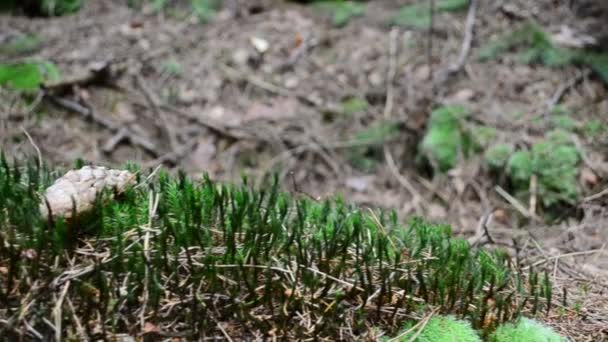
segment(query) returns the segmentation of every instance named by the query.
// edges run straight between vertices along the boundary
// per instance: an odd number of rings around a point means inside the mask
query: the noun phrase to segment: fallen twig
[[[96,123],[115,133],[122,129],[118,125],[102,116],[98,115],[92,108],[84,106],[77,102],[46,93],[45,97],[49,99],[52,103],[69,111],[77,113],[87,118],[91,119]],[[160,155],[156,146],[154,143],[142,137],[128,129],[126,135],[131,142],[132,143],[141,147],[149,153],[156,157]]]
[[[387,78],[387,91],[385,105],[383,115],[385,120],[389,120],[392,114],[394,102],[394,88],[393,84],[396,73],[397,55],[397,51],[398,29],[394,28],[390,31],[389,44],[389,66]],[[384,143],[383,151],[386,162],[391,173],[395,178],[410,194],[417,211],[420,211],[419,204],[422,203],[428,206],[428,204],[407,178],[400,174],[395,162],[389,146]]]
[[[444,83],[453,75],[459,72],[465,65],[470,52],[474,33],[474,29],[476,17],[477,0],[469,0],[469,7],[466,20],[465,29],[465,33],[457,62],[451,64],[444,70],[440,73],[435,81],[437,83]]]

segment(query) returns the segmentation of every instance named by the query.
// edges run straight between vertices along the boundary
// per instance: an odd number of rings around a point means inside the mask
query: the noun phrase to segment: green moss
[[[464,119],[468,116],[468,112],[462,107],[458,106],[445,106],[432,111],[425,135],[419,147],[420,153],[436,165],[439,171],[446,171],[454,167],[457,163],[461,154],[468,155],[472,146],[470,134],[463,128],[462,123]]]
[[[514,319],[516,303],[525,301],[539,307],[550,301],[536,286],[522,286],[521,274],[511,268],[511,261],[505,252],[473,250],[466,240],[452,236],[450,226],[430,224],[416,217],[403,225],[394,213],[371,212],[348,205],[338,198],[320,202],[294,198],[279,190],[278,179],[258,190],[246,184],[234,185],[214,183],[207,177],[195,181],[180,173],[174,176],[160,169],[151,179],[131,164],[138,186],[127,189],[112,201],[98,200],[87,222],[70,222],[71,231],[60,219],[45,223],[39,212],[40,193],[63,172],[39,168],[35,162],[15,166],[0,155],[0,260],[11,271],[0,274],[0,292],[4,294],[9,312],[23,312],[23,320],[3,332],[11,341],[27,321],[46,337],[56,332],[44,322],[53,318],[59,289],[65,289],[65,298],[74,304],[73,315],[64,316],[61,327],[64,336],[77,329],[76,316],[87,322],[98,317],[132,317],[132,312],[143,312],[156,326],[175,323],[176,330],[190,341],[217,333],[217,325],[200,320],[212,306],[216,314],[242,322],[248,329],[238,332],[246,339],[254,338],[249,331],[268,334],[270,330],[297,340],[312,338],[309,328],[292,323],[296,312],[307,312],[314,317],[323,317],[327,323],[314,330],[314,337],[337,341],[344,316],[353,314],[352,308],[367,300],[377,307],[393,306],[408,316],[430,306],[471,320],[471,326],[482,326],[485,317],[477,310],[490,300],[498,304],[487,312],[503,320]],[[366,331],[370,325],[393,320],[391,314],[373,310],[355,312],[353,331]],[[128,333],[130,327],[109,320],[100,320],[108,334]],[[29,286],[30,282],[48,283],[59,282],[55,291]],[[24,310],[21,298],[36,297],[36,310]],[[62,280],[74,270],[83,270],[68,288]],[[172,314],[154,316],[168,301],[173,302]],[[77,253],[69,240],[98,253]],[[251,312],[275,312],[261,321]],[[200,295],[196,301],[186,300],[192,293]],[[83,301],[83,283],[89,295]],[[391,324],[382,324],[382,330],[391,329]],[[25,254],[38,256],[24,259]]]
[[[25,62],[27,63],[9,64],[0,64],[0,86],[5,86],[17,90],[35,90],[46,81],[55,81],[60,78],[59,71],[53,63],[47,62]]]
[[[429,27],[431,22],[430,13],[430,8],[428,2],[420,2],[418,3],[401,7],[391,20],[391,23],[395,25],[407,26],[417,28],[425,28]],[[459,11],[467,8],[469,4],[469,0],[443,0],[436,3],[436,10],[439,12],[450,12]]]
[[[366,7],[362,4],[351,1],[333,0],[328,1],[324,1],[316,2],[315,5],[318,8],[324,11],[330,12],[332,16],[332,24],[337,27],[342,27],[346,25],[352,18],[362,16],[365,14]]]
[[[40,4],[40,10],[42,14],[49,16],[61,16],[74,13],[80,9],[83,4],[83,0],[42,0]]]
[[[366,111],[369,107],[369,103],[365,99],[357,97],[346,98],[342,103],[342,111],[345,115],[349,116],[357,113]]]
[[[530,179],[534,173],[538,178],[537,193],[545,206],[550,206],[559,202],[575,203],[579,193],[577,180],[578,166],[580,159],[580,154],[572,142],[567,132],[556,130],[549,133],[546,139],[533,145],[530,150],[524,150],[513,153],[507,165],[507,171],[516,190],[521,193],[528,193],[530,185]]]
[[[484,156],[486,162],[490,168],[498,170],[503,169],[509,160],[514,151],[514,147],[509,144],[496,144],[489,147],[485,152]]]
[[[429,320],[415,340],[417,342],[481,342],[481,340],[477,333],[471,326],[469,322],[457,319],[451,316],[435,316]],[[417,334],[417,330],[415,328],[414,330],[400,337],[399,341],[404,342],[408,342]],[[406,331],[410,328],[411,324],[405,329]]]
[[[550,328],[534,320],[524,318],[520,318],[515,324],[511,323],[502,325],[491,335],[489,341],[492,342],[515,342],[513,341],[522,342],[567,342],[566,338],[561,336]]]
[[[27,35],[18,37],[0,45],[0,54],[3,55],[14,56],[28,54],[38,51],[40,49],[42,42],[41,38],[38,35],[34,34],[32,35]]]

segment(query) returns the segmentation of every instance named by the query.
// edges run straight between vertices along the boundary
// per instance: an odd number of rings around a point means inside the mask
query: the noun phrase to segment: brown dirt
[[[462,162],[448,174],[431,177],[413,161],[430,110],[440,104],[457,103],[467,106],[475,121],[499,128],[498,140],[528,144],[542,137],[547,128],[546,104],[561,87],[578,77],[582,70],[576,67],[554,68],[516,64],[509,56],[485,64],[475,59],[477,49],[492,38],[533,18],[551,32],[563,25],[576,25],[577,20],[567,7],[551,1],[511,1],[507,9],[479,0],[472,50],[464,70],[431,88],[428,74],[438,75],[457,59],[462,44],[466,12],[437,15],[430,69],[427,51],[428,31],[391,28],[386,21],[404,1],[369,1],[365,17],[354,19],[344,28],[333,28],[325,14],[306,6],[276,1],[231,1],[207,24],[149,10],[132,10],[117,0],[90,1],[77,15],[48,19],[0,16],[0,41],[22,34],[36,33],[43,39],[42,49],[30,56],[56,62],[65,78],[77,77],[100,65],[110,65],[123,71],[108,88],[95,84],[73,87],[64,95],[94,109],[96,120],[43,101],[33,108],[13,94],[2,91],[3,109],[0,113],[0,148],[12,156],[34,155],[34,150],[20,127],[30,133],[45,161],[69,167],[77,157],[97,164],[118,165],[130,159],[151,168],[161,164],[196,174],[207,172],[216,180],[237,181],[244,172],[260,182],[273,170],[278,170],[285,187],[299,196],[322,198],[338,194],[360,205],[397,210],[402,217],[415,214],[451,224],[456,232],[482,245],[505,247],[538,266],[551,269],[559,292],[566,288],[568,295],[545,320],[576,341],[608,340],[608,250],[607,195],[566,208],[559,223],[549,225],[526,218],[494,190],[496,184],[477,156]],[[395,160],[395,168],[388,167],[380,148],[369,151],[380,155],[374,169],[362,172],[350,163],[354,134],[384,120],[388,88],[394,91],[390,118],[400,124],[401,135],[383,145]],[[608,100],[604,83],[587,74],[565,91],[559,105],[570,109],[578,126],[593,119],[607,122]],[[577,137],[586,158],[581,168],[582,198],[599,192],[608,185],[607,134],[593,140],[580,133]],[[352,97],[365,98],[371,106],[350,115],[341,114],[341,101]],[[268,42],[268,50],[260,54],[251,38]],[[396,63],[392,82],[387,81],[391,62]],[[388,52],[392,39],[398,44],[394,56]],[[482,229],[487,218],[486,228],[494,243],[489,243]],[[114,129],[98,124],[109,119]],[[408,190],[403,178],[410,182],[415,191]],[[169,72],[178,66],[181,72]]]

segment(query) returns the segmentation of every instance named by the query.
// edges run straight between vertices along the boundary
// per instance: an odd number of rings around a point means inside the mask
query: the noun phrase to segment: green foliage
[[[435,316],[430,319],[421,332],[417,336],[418,330],[414,329],[406,334],[400,337],[399,341],[404,342],[408,342],[417,335],[415,342],[446,342],[450,341],[459,342],[481,342],[481,340],[477,333],[467,321],[459,320],[452,316]],[[411,328],[406,325],[406,331]]]
[[[553,66],[558,66],[568,64],[572,62],[574,56],[567,50],[560,49],[554,46],[549,36],[536,24],[532,22],[526,24],[521,28],[496,39],[480,49],[479,58],[482,60],[494,59],[513,49],[519,48],[524,50],[518,55],[518,60],[525,63],[533,63],[538,62]]]
[[[502,325],[491,335],[489,341],[492,342],[510,342],[514,341],[523,342],[566,342],[568,340],[558,334],[552,329],[534,320],[524,318],[520,318],[515,324],[511,323]]]
[[[46,81],[54,81],[60,79],[59,71],[53,63],[47,62],[25,62],[27,63],[11,64],[0,64],[0,86],[5,86],[12,89],[19,90],[35,90]]]
[[[17,37],[11,40],[0,45],[0,55],[15,56],[33,53],[39,50],[41,46],[42,42],[41,38],[35,34],[30,35],[26,35]]]
[[[501,322],[518,317],[520,309],[518,302],[540,308],[550,301],[550,293],[538,286],[539,274],[529,273],[530,281],[523,281],[521,272],[510,268],[511,262],[506,252],[473,250],[465,240],[452,237],[450,227],[413,219],[405,226],[399,223],[395,214],[372,213],[347,205],[341,199],[318,202],[294,199],[278,190],[277,181],[258,191],[246,185],[235,186],[212,183],[207,177],[196,182],[181,174],[173,176],[161,170],[153,180],[138,172],[138,186],[128,189],[114,201],[98,200],[89,222],[43,222],[39,212],[40,194],[59,175],[31,162],[23,166],[13,165],[0,156],[0,261],[9,271],[0,273],[0,292],[4,297],[8,312],[23,317],[2,333],[10,339],[19,335],[24,321],[45,336],[56,333],[45,322],[53,319],[58,293],[62,288],[73,305],[72,314],[64,316],[61,327],[65,337],[78,326],[73,317],[85,323],[106,316],[101,322],[108,334],[129,333],[132,325],[119,322],[123,320],[137,321],[141,311],[156,326],[171,324],[189,341],[217,333],[217,324],[205,318],[211,308],[218,317],[230,317],[246,326],[239,334],[245,339],[253,338],[251,330],[266,334],[270,331],[298,340],[312,337],[309,327],[292,323],[295,313],[306,312],[313,320],[327,322],[315,328],[314,335],[318,339],[337,340],[344,317],[349,317],[355,333],[367,331],[367,326],[381,324],[383,329],[398,316],[380,309],[389,306],[408,315],[427,305],[468,320],[478,329],[490,316]],[[22,298],[36,298],[36,310],[24,310]],[[352,308],[367,302],[370,308],[355,313]],[[32,283],[53,283],[53,288],[28,286]],[[254,312],[274,313],[260,320]],[[96,332],[84,331],[91,340]],[[80,244],[91,252],[81,253]]]
[[[395,123],[389,122],[381,121],[375,123],[370,127],[355,134],[353,141],[358,145],[351,149],[349,158],[354,167],[365,172],[372,172],[382,158],[381,144],[394,137],[400,132],[398,127]]]
[[[597,75],[601,77],[605,83],[608,83],[608,55],[600,53],[562,48],[554,45],[549,35],[536,23],[531,22],[526,24],[521,28],[510,33],[497,38],[485,46],[480,49],[479,56],[480,60],[488,60],[497,58],[511,51],[519,51],[516,58],[519,62],[530,64],[535,63],[540,63],[552,67],[560,67],[565,65],[576,64],[586,65],[593,69]]]
[[[364,16],[366,8],[365,5],[353,1],[337,0],[330,0],[328,1],[324,1],[316,2],[315,5],[318,8],[324,11],[330,12],[332,15],[332,24],[337,27],[342,27],[346,25],[352,18],[357,17]]]
[[[463,122],[469,114],[462,106],[444,106],[432,111],[425,135],[419,147],[420,153],[428,159],[433,164],[437,167],[438,171],[446,171],[454,167],[458,162],[460,155],[468,155],[472,147],[470,134],[464,127]]]
[[[350,116],[356,113],[363,112],[367,110],[370,104],[363,98],[355,97],[351,97],[342,101],[342,111],[345,115]]]
[[[583,127],[583,131],[585,135],[591,138],[594,138],[599,136],[608,132],[608,128],[602,121],[598,120],[589,120],[591,121],[587,121]]]
[[[553,124],[554,127],[565,130],[570,131],[571,131],[575,129],[577,125],[575,121],[569,116],[564,114],[558,114],[560,115],[556,115],[552,116],[551,120]]]
[[[545,206],[550,206],[559,202],[575,203],[579,193],[577,182],[578,164],[581,158],[578,151],[566,132],[557,130],[548,134],[546,139],[534,144],[530,150],[523,150],[513,153],[507,165],[507,171],[516,190],[520,193],[524,194],[528,192],[532,175],[536,175],[538,179],[538,195]]]
[[[512,145],[508,144],[496,144],[490,146],[485,152],[484,156],[486,162],[491,169],[498,170],[502,170],[505,166],[509,160],[514,149]]]
[[[219,0],[191,0],[192,11],[196,14],[200,22],[203,23],[207,22],[217,13],[217,9],[219,8],[221,4]]]
[[[71,14],[77,12],[81,7],[83,3],[83,0],[41,0],[40,3],[40,12],[47,16],[61,16]]]
[[[394,17],[390,20],[392,24],[417,28],[425,28],[430,26],[430,9],[428,1],[425,2],[401,7]],[[437,2],[436,9],[439,12],[448,12],[459,11],[467,8],[470,0],[442,0]]]

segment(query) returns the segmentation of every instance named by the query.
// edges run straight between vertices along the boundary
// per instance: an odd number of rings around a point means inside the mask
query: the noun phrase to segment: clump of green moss
[[[127,188],[112,200],[98,199],[86,221],[70,222],[71,230],[62,219],[43,220],[40,212],[41,192],[62,173],[50,171],[33,162],[15,166],[0,155],[0,262],[8,271],[0,273],[0,292],[8,305],[0,308],[9,317],[24,316],[2,332],[10,340],[17,339],[26,330],[23,321],[46,337],[78,330],[77,316],[84,322],[94,322],[110,336],[130,332],[142,313],[150,324],[161,327],[171,325],[190,340],[220,334],[215,317],[239,322],[243,329],[235,333],[245,339],[272,332],[291,340],[314,338],[336,340],[346,323],[356,336],[375,324],[389,330],[397,312],[416,313],[427,305],[463,318],[480,328],[490,315],[500,322],[516,318],[524,304],[543,309],[550,303],[548,276],[544,283],[535,271],[527,276],[513,269],[507,252],[475,250],[465,240],[453,237],[449,226],[429,224],[421,219],[412,219],[405,226],[398,221],[396,214],[372,213],[333,199],[320,202],[294,198],[280,190],[277,180],[262,189],[253,189],[245,179],[242,185],[217,184],[208,178],[194,180],[181,173],[173,176],[163,170],[150,177],[132,168],[136,185]],[[60,331],[50,328],[46,322],[54,320],[58,296],[73,303],[72,315],[64,316]],[[293,319],[297,312],[307,312],[311,320],[324,323],[313,330]],[[25,310],[22,298],[36,298],[36,310]],[[89,340],[100,336],[93,329],[85,329],[84,333]],[[80,243],[93,253],[78,253]],[[54,284],[50,287],[28,286],[33,283]],[[396,308],[393,312],[383,310],[388,306]],[[364,310],[352,310],[364,303]]]
[[[577,50],[559,47],[554,44],[550,36],[537,24],[533,22],[528,22],[519,29],[504,35],[498,37],[480,49],[478,57],[482,60],[494,59],[512,51],[517,51],[516,60],[525,64],[539,63],[551,67],[560,67],[565,65],[578,64],[589,66],[596,74],[602,78],[605,83],[608,83],[608,55],[584,50]]]
[[[430,26],[431,20],[429,2],[423,2],[421,3],[417,3],[401,7],[391,20],[391,23],[397,25],[408,26],[416,28],[425,28]],[[469,4],[469,0],[443,0],[437,2],[435,10],[439,12],[453,12],[462,10],[467,8]]]
[[[489,341],[492,342],[511,342],[515,341],[520,342],[566,342],[568,340],[558,334],[550,328],[534,320],[526,318],[521,318],[515,323],[510,323],[499,326],[497,330],[490,336]]]
[[[449,341],[468,342],[482,342],[478,334],[467,321],[459,320],[452,316],[435,316],[429,320],[419,333],[417,329],[413,329],[408,326],[404,335],[399,335],[399,342],[405,342],[410,341],[415,337],[417,342],[445,342]]]
[[[419,152],[434,165],[437,171],[446,171],[454,167],[461,156],[466,156],[471,152],[472,144],[470,134],[463,124],[465,119],[469,115],[465,108],[460,106],[445,106],[437,109],[432,112],[428,123],[426,132],[419,147]]]
[[[559,129],[549,132],[546,138],[532,145],[531,148],[514,151],[514,147],[509,144],[496,144],[488,148],[485,153],[485,161],[492,170],[498,171],[505,170],[517,194],[528,197],[530,189],[530,182],[533,175],[537,176],[537,194],[546,208],[558,203],[574,203],[579,195],[579,190],[577,181],[578,167],[580,160],[580,153],[567,132]]]

